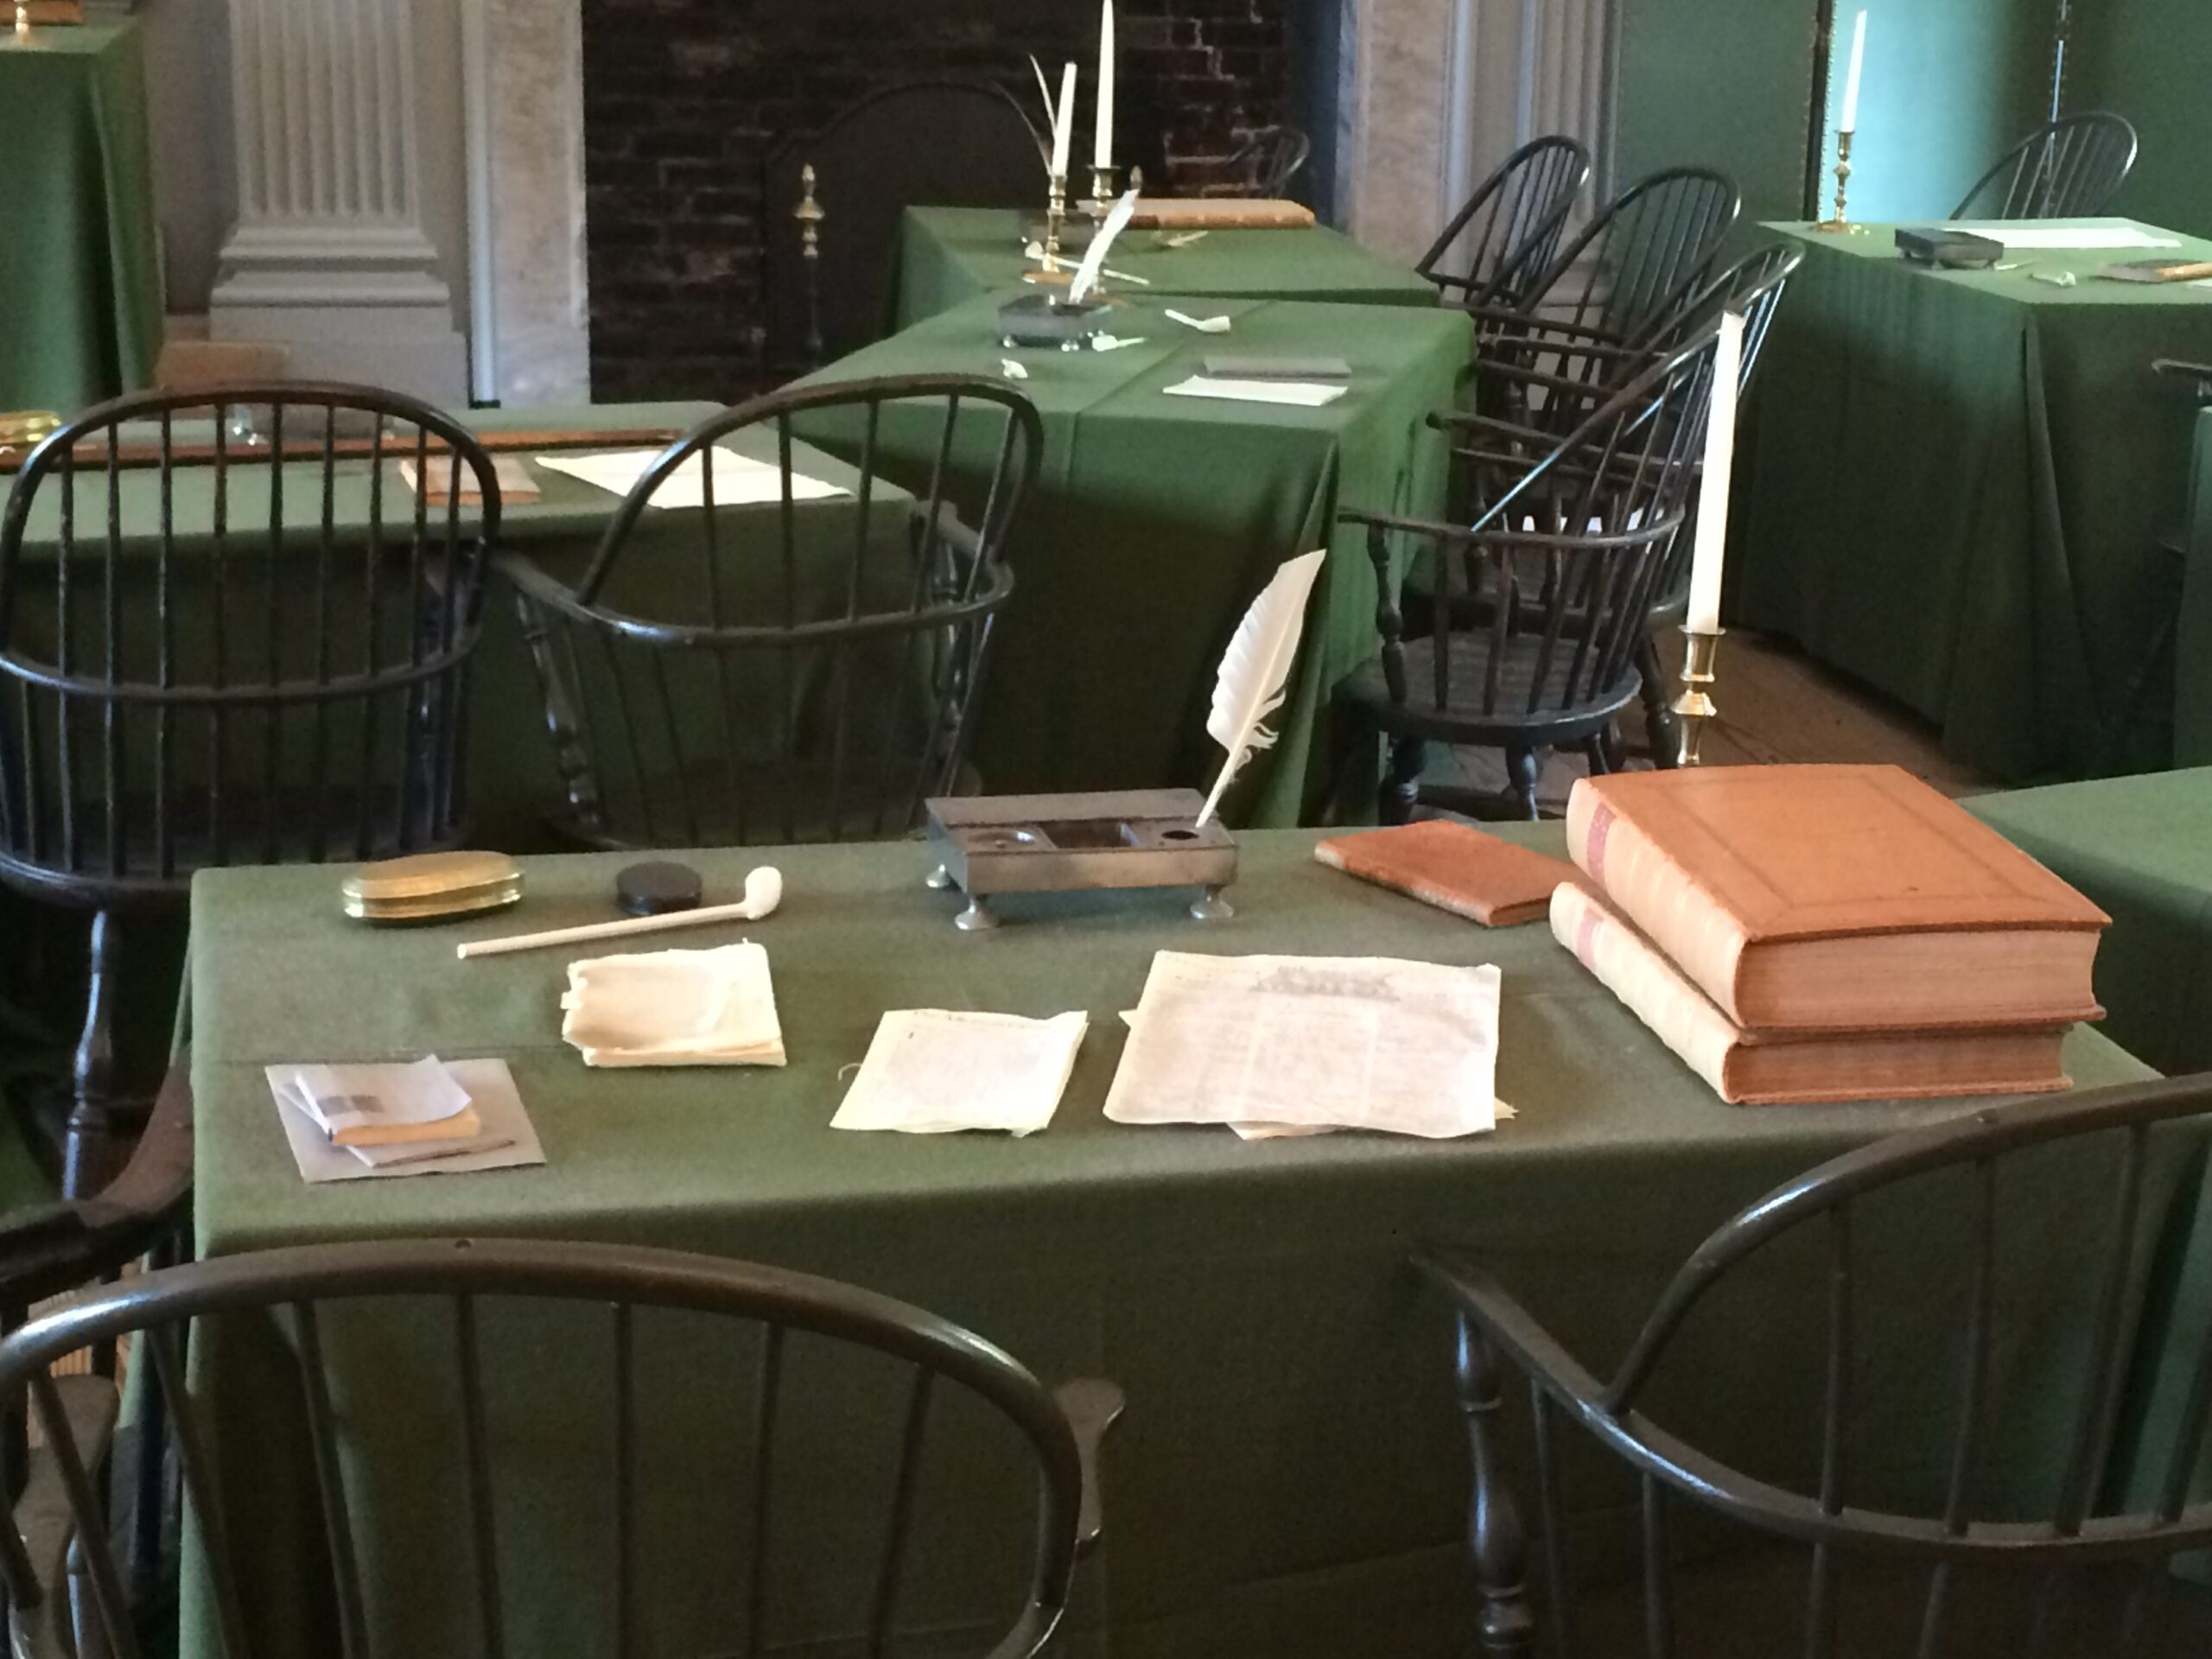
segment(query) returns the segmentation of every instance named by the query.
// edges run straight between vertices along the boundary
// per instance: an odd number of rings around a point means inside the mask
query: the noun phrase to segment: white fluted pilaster
[[[211,328],[217,338],[264,340],[288,346],[296,374],[372,379],[453,403],[467,396],[467,354],[453,324],[452,298],[421,216],[413,0],[229,0],[239,217],[222,251],[222,271],[211,301]]]

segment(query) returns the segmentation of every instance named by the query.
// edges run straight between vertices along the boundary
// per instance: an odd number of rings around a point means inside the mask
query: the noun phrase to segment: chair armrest
[[[1054,1393],[1075,1436],[1081,1464],[1082,1487],[1077,1538],[1078,1551],[1086,1552],[1096,1544],[1103,1527],[1103,1501],[1098,1460],[1103,1438],[1122,1414],[1127,1401],[1119,1385],[1103,1378],[1080,1378],[1064,1382]]]
[[[2212,365],[2162,358],[2154,359],[2151,366],[2153,373],[2162,378],[2183,383],[2190,396],[2201,402],[2212,401]]]
[[[1603,1402],[1604,1387],[1596,1376],[1573,1357],[1492,1275],[1448,1250],[1425,1246],[1413,1255],[1414,1265],[1439,1287],[1522,1372],[1583,1417],[1610,1415]]]
[[[0,1307],[22,1308],[115,1272],[145,1252],[181,1218],[190,1197],[193,1166],[193,1113],[188,1045],[181,1048],[157,1096],[149,1120],[124,1171],[93,1198],[38,1205],[0,1217]]]

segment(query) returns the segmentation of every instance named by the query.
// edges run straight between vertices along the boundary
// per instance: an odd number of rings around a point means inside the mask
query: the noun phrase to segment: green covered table
[[[974,757],[991,791],[1204,785],[1220,758],[1204,730],[1218,659],[1245,607],[1281,561],[1327,542],[1332,545],[1274,748],[1257,759],[1230,798],[1230,821],[1269,826],[1317,822],[1339,792],[1344,812],[1372,815],[1374,766],[1363,766],[1330,714],[1332,688],[1376,650],[1375,578],[1362,537],[1332,535],[1336,511],[1354,506],[1433,518],[1443,507],[1446,450],[1426,416],[1452,402],[1471,349],[1469,319],[1458,312],[1399,307],[1227,300],[1211,308],[1234,319],[1231,334],[1199,335],[1164,319],[1158,298],[1131,299],[1114,318],[1114,333],[1140,342],[1113,352],[1006,352],[999,343],[996,308],[1020,290],[1000,289],[820,370],[807,384],[950,371],[998,376],[1011,355],[1027,370],[1016,385],[1041,411],[1046,437],[1042,468],[1011,543],[1017,586],[999,629]],[[1352,369],[1347,395],[1317,410],[1168,396],[1162,390],[1198,373],[1209,351],[1253,356],[1341,356]],[[935,461],[936,423],[901,427],[887,414],[879,470],[920,491]],[[851,460],[857,448],[815,425],[805,435]],[[996,456],[991,445],[957,459],[981,474]]]
[[[1986,795],[1966,801],[1967,808],[2076,887],[2113,917],[2096,957],[2096,988],[2108,1012],[2106,1030],[2130,1051],[2169,1074],[2212,1069],[2212,767]]]
[[[162,302],[140,31],[135,21],[35,28],[28,45],[0,29],[0,110],[5,110],[6,161],[0,168],[0,410],[44,410],[66,414],[150,380],[161,335]]]
[[[925,890],[926,849],[896,844],[779,851],[785,907],[749,933],[768,949],[790,1065],[782,1070],[589,1071],[557,1039],[564,952],[455,962],[454,940],[604,916],[619,856],[531,860],[522,909],[445,928],[372,931],[343,919],[327,874],[305,869],[213,873],[194,887],[198,1247],[208,1255],[308,1240],[500,1233],[674,1245],[842,1276],[924,1304],[1001,1344],[1045,1376],[1110,1376],[1130,1402],[1105,1458],[1106,1543],[1087,1567],[1077,1624],[1120,1659],[1464,1653],[1464,1450],[1449,1382],[1449,1322],[1405,1262],[1423,1236],[1462,1239],[1586,1357],[1618,1357],[1665,1279],[1712,1225],[1823,1157],[1967,1108],[1961,1103],[1744,1109],[1725,1106],[1553,942],[1543,925],[1491,931],[1319,867],[1308,832],[1246,834],[1235,922],[1191,923],[1173,894],[1013,901],[988,938],[955,931],[956,896]],[[1519,1112],[1492,1135],[1444,1143],[1348,1134],[1244,1143],[1224,1128],[1121,1127],[1100,1110],[1150,958],[1160,949],[1373,954],[1500,965],[1503,989],[1497,1092]],[[452,1338],[443,1319],[411,1332],[397,1313],[333,1339],[376,1652],[463,1651],[472,1627],[449,1379],[431,1383]],[[509,1643],[518,1654],[605,1653],[604,1322],[566,1344],[492,1350]],[[406,1058],[506,1058],[549,1158],[542,1169],[308,1187],[296,1178],[262,1070],[278,1061]],[[917,1006],[1089,1014],[1089,1032],[1055,1122],[1032,1138],[846,1134],[828,1122],[884,1010]],[[656,1404],[649,1585],[655,1651],[734,1651],[728,1574],[697,1569],[740,1548],[747,1357],[731,1353],[727,1385]],[[201,1382],[223,1404],[218,1434],[254,1618],[289,1652],[320,1625],[307,1560],[318,1547],[291,1377],[247,1338],[194,1346]],[[1819,1398],[1823,1305],[1754,1271],[1652,1398],[1662,1421],[1779,1474],[1815,1467],[1817,1435],[1791,1440],[1746,1399]],[[777,1554],[770,1650],[853,1653],[882,1514],[866,1412],[843,1393],[786,1394],[838,1427],[822,1452],[836,1471],[791,1501],[806,1542]],[[1009,1588],[987,1569],[1020,1557],[1027,1486],[998,1487],[974,1422],[947,1433],[931,1478],[966,1497],[907,1575],[900,1621],[933,1637],[906,1651],[964,1651]],[[1870,1430],[1853,1452],[1855,1492],[1902,1467],[1942,1469],[1942,1429],[1890,1421],[1891,1366],[1923,1373],[1931,1347],[1955,1338],[1952,1308],[1909,1296],[1903,1345],[1861,1350]],[[1992,1389],[2063,1390],[2074,1357],[2024,1338],[2038,1310],[2018,1308],[1993,1344]],[[1866,1214],[1866,1291],[1925,1270],[1916,1214]],[[2051,1262],[2050,1294],[2094,1254],[2049,1205],[2007,1247]],[[2068,1042],[2079,1085],[2143,1077],[2145,1068],[2086,1030]],[[758,854],[693,854],[712,897],[735,892]],[[188,1567],[186,1659],[209,1659],[203,1586]],[[1571,1458],[1570,1502],[1597,1514],[1613,1501]],[[1556,825],[1513,833],[1555,854]]]
[[[1143,279],[1143,284],[1122,284],[1119,292],[1153,296],[1285,299],[1434,306],[1436,288],[1408,268],[1370,251],[1337,231],[1317,226],[1296,229],[1216,229],[1182,247],[1167,247],[1155,231],[1128,231],[1108,260],[1112,269]],[[1022,251],[1023,213],[1002,208],[918,207],[906,209],[899,234],[895,324],[901,328],[1020,280],[1030,266]]]
[[[2148,257],[2212,259],[2212,243],[2180,237],[2173,248],[2012,251],[2019,269],[1935,272],[1899,260],[1888,226],[1840,236],[1778,224],[1768,228],[1802,243],[1807,257],[1778,310],[1744,430],[1728,602],[1732,620],[1798,639],[1815,657],[1897,698],[1941,726],[1947,752],[2006,778],[2118,769],[2164,758],[2131,752],[2124,737],[2131,681],[2152,652],[2170,591],[2158,549],[2185,489],[2189,428],[2149,370],[2155,358],[2212,359],[2212,290],[2097,280],[2101,265]],[[2173,234],[2109,219],[2079,223]],[[2076,276],[2071,288],[2037,279],[2063,273]]]

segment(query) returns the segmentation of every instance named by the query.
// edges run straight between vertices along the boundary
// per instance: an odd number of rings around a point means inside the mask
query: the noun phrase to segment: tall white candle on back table
[[[1093,164],[1097,168],[1106,168],[1113,165],[1113,133],[1116,87],[1116,35],[1113,0],[1103,0]]]
[[[1839,129],[1842,132],[1856,133],[1868,12],[1862,9],[1857,15]]]
[[[1068,172],[1077,71],[1076,63],[1065,63],[1058,107],[1055,114],[1051,170],[1053,176],[1065,179]]]
[[[1731,309],[1723,314],[1713,365],[1713,380],[1698,505],[1690,587],[1685,626],[1692,633],[1710,633],[1719,630],[1719,615],[1745,318]]]

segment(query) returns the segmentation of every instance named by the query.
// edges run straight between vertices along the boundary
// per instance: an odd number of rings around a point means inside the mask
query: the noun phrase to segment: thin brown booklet
[[[1348,874],[1491,926],[1512,926],[1542,918],[1547,914],[1554,887],[1580,880],[1574,866],[1458,823],[1437,819],[1335,838],[1317,844],[1315,859]]]
[[[1805,765],[1701,768],[1617,774],[1576,781],[1568,800],[1567,850],[1586,875],[1738,1027],[1762,1032],[1936,1029],[2011,1025],[2057,1026],[2101,1016],[2091,986],[2094,953],[2107,917],[2087,899],[1936,791],[1896,766]]]
[[[2061,1057],[2066,1027],[1771,1037],[1745,1032],[1733,1024],[1630,924],[1586,888],[1569,884],[1555,892],[1549,915],[1554,937],[1721,1097],[1729,1103],[1763,1104],[2044,1092],[2067,1086]]]

